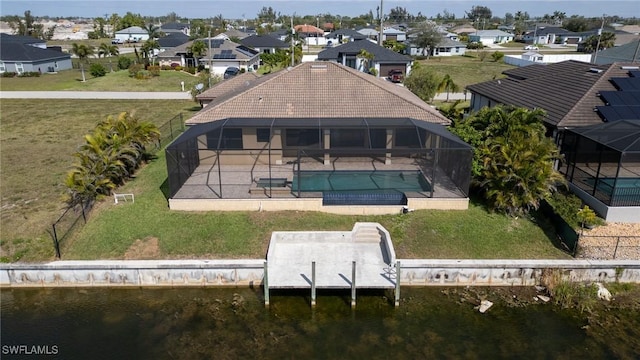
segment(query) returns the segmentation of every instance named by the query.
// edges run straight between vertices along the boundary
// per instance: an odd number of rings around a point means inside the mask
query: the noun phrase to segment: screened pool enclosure
[[[561,148],[565,158],[565,162],[560,170],[571,184],[608,206],[640,206],[640,120],[618,120],[600,125],[566,130]]]
[[[471,176],[472,148],[440,125],[412,119],[354,118],[302,119],[285,118],[272,119],[231,118],[193,126],[166,148],[169,199],[288,199],[321,198],[324,205],[405,205],[408,198],[467,198]]]

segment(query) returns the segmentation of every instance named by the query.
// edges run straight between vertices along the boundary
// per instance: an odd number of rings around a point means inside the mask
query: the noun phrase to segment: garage
[[[391,63],[389,64],[380,64],[380,70],[379,75],[382,77],[386,77],[388,74],[390,70],[401,70],[403,74],[405,74],[406,68],[406,63]]]

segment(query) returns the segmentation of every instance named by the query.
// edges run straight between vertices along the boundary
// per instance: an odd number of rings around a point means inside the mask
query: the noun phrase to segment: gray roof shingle
[[[343,54],[357,55],[362,49],[372,54],[374,57],[373,61],[378,62],[408,62],[412,61],[411,57],[397,53],[367,40],[360,40],[356,41],[350,42],[338,46],[321,51],[318,55],[318,60],[336,60]]]

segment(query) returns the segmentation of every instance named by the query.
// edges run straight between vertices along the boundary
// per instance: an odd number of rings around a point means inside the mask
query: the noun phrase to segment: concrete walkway
[[[449,93],[449,101],[454,102],[452,101],[459,100],[463,100],[463,101],[472,99],[471,98],[471,94],[467,93],[465,96],[465,93]],[[434,100],[444,101],[447,100],[447,93],[446,92],[444,93],[435,94]]]
[[[109,99],[132,100],[143,100],[147,99],[162,100],[190,100],[192,95],[188,92],[134,92],[78,91],[0,91],[0,99]]]

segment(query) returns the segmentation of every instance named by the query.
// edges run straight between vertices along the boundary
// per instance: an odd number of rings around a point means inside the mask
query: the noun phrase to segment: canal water
[[[434,288],[403,288],[400,308],[393,308],[391,292],[359,292],[355,310],[350,309],[350,292],[318,292],[317,306],[312,310],[307,293],[272,293],[270,307],[265,309],[261,290],[248,288],[180,289],[90,289],[3,289],[1,293],[1,350],[3,359],[33,358],[34,345],[50,352],[37,358],[84,359],[411,359],[598,359],[632,358],[636,355],[623,338],[604,341],[590,337],[585,330],[586,318],[576,311],[562,310],[550,303],[516,308],[498,300],[486,314],[480,314],[470,303],[442,293],[449,290]],[[20,356],[9,354],[20,345],[24,345]]]

